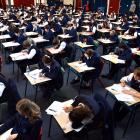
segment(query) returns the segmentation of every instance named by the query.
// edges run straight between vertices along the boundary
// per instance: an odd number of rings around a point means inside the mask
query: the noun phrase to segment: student
[[[103,129],[102,133],[103,139],[108,140],[112,140],[114,139],[113,132],[113,123],[111,115],[111,111],[110,107],[105,99],[99,94],[95,94],[94,96],[83,96],[85,95],[75,97],[74,102],[69,106],[65,106],[64,108],[65,112],[69,112],[69,118],[72,123],[72,127],[75,129],[79,128],[83,126],[87,126],[86,127],[83,127],[81,131],[84,132],[84,129],[85,128],[85,130],[88,129],[86,132],[89,130],[93,130],[100,127],[99,126],[99,125],[103,127]]]
[[[42,123],[40,108],[38,105],[28,99],[22,99],[17,103],[16,108],[18,112],[18,113],[13,116],[5,123],[1,126],[0,127],[0,134],[2,134],[8,130],[12,128],[13,128],[11,133],[8,138],[8,140],[15,140],[13,139],[20,140],[38,140],[39,134],[41,129]]]
[[[63,75],[61,69],[61,68],[58,62],[54,60],[51,56],[45,55],[42,59],[43,62],[42,71],[40,74],[40,76],[45,76],[50,78],[51,79],[50,81],[43,84],[41,86],[42,89],[44,94],[43,96],[45,97],[49,97],[50,99],[51,93],[54,91],[52,90],[59,89],[62,87],[63,83]]]
[[[0,107],[1,105],[0,110],[1,108],[0,112],[2,113],[2,111],[6,112],[4,113],[6,114],[0,114],[0,119],[1,117],[0,122],[1,122],[5,120],[5,118],[9,118],[8,117],[15,114],[16,112],[16,104],[21,98],[18,92],[16,85],[14,81],[10,79],[7,81],[5,77],[2,75],[0,75],[0,85],[1,83],[0,89],[1,87],[0,96]],[[7,104],[6,108],[7,112],[3,110],[2,109],[3,109],[4,105],[3,107],[4,103],[5,103]],[[5,117],[2,117],[3,116]]]
[[[128,84],[130,86],[134,89],[138,91],[139,93],[140,91],[140,67],[139,67],[135,69],[133,73],[129,74],[129,75],[124,77],[120,80],[121,84],[123,87]],[[140,97],[140,95],[137,96]],[[131,92],[130,93],[131,95]]]
[[[44,29],[43,37],[48,40],[49,40],[48,45],[52,45],[54,37],[54,34],[48,25],[46,26],[45,27],[45,31]]]
[[[31,22],[32,21],[27,21],[26,32],[29,32],[33,31],[33,26]]]
[[[29,65],[36,64],[40,64],[41,60],[41,56],[42,58],[40,50],[33,45],[32,44],[30,40],[28,40],[30,39],[26,40],[23,42],[23,46],[24,50],[22,50],[23,53],[27,53],[28,54],[28,58],[26,59],[17,61],[17,63],[22,73],[22,74],[26,72],[26,67]]]
[[[117,64],[111,63],[111,68],[109,73],[107,76],[103,76],[108,78],[111,79],[114,77],[115,73],[118,73],[119,69],[125,67],[125,66],[129,66],[131,63],[132,58],[132,54],[131,49],[124,43],[122,41],[119,45],[119,47],[115,49],[114,53],[117,55],[118,55],[118,59],[124,60],[125,62],[125,64]]]
[[[128,85],[134,89],[137,91],[135,91],[125,90],[124,88],[123,93],[129,94],[134,96],[138,98],[140,98],[140,94],[137,92],[140,92],[140,67],[138,68],[136,68],[133,73],[132,73],[127,76],[121,78],[120,83],[122,87],[126,87],[124,86]],[[114,113],[115,119],[116,121],[120,121],[128,114],[130,110],[128,108],[118,101],[116,101],[114,107]]]
[[[83,79],[85,82],[84,88],[85,87],[90,87],[91,85],[91,80],[95,79],[99,76],[100,72],[100,64],[101,60],[99,55],[93,50],[91,49],[87,49],[81,59],[84,64],[85,62],[88,67],[94,67],[95,69],[95,70],[87,72],[86,71],[83,75]],[[75,83],[79,82],[79,78],[77,77],[71,81],[71,84],[75,84]]]

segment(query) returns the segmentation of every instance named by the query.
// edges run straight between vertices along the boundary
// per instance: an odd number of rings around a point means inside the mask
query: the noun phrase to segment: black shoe
[[[75,84],[79,82],[81,81],[78,79],[74,79],[69,83],[74,84]]]

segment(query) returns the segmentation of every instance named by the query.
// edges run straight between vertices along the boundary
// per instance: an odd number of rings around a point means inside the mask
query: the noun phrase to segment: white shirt
[[[134,34],[134,38],[135,36],[137,39],[138,33],[136,31]],[[128,29],[125,33],[125,34],[129,34],[129,30]]]
[[[130,84],[130,82],[131,82],[134,75],[134,73],[129,74],[128,76],[122,77],[123,78],[119,81],[124,81],[128,84]],[[137,81],[140,82],[140,80]]]
[[[36,54],[36,50],[34,49],[32,49],[28,55],[28,59],[32,59],[35,55]]]
[[[59,52],[63,51],[66,47],[66,45],[67,45],[65,41],[62,41],[58,49],[57,48],[58,52]]]
[[[94,26],[92,30],[93,33],[95,34],[97,28]]]
[[[3,92],[6,87],[4,84],[5,83],[0,82],[0,98],[2,96]]]
[[[136,9],[136,4],[134,3],[132,3],[130,7],[129,11],[134,13]]]

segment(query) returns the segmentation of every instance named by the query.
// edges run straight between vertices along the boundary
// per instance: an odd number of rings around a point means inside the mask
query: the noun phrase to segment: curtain
[[[0,8],[6,9],[6,0],[0,0]]]
[[[109,14],[112,12],[118,13],[119,12],[120,0],[110,0],[109,7]]]
[[[79,9],[77,8],[82,7],[82,0],[76,0],[76,9]]]
[[[22,6],[26,6],[27,7],[33,5],[34,5],[34,0],[14,0],[14,6],[19,7],[22,5]]]

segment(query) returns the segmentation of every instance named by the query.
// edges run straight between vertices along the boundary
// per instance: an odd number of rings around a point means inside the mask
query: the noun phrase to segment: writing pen
[[[56,112],[56,111],[52,109],[48,109],[51,111]]]

